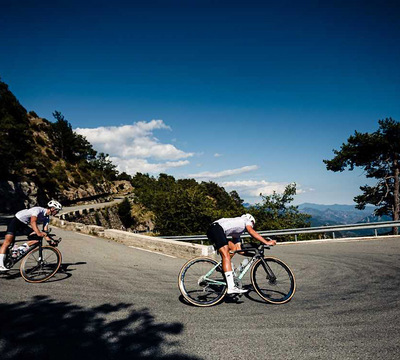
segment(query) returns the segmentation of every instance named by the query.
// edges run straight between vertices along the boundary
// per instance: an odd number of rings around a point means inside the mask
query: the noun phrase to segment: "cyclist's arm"
[[[50,218],[48,217],[43,224],[43,230],[44,232],[48,232],[49,230],[49,226]],[[54,240],[52,239],[48,236],[47,237],[46,235],[45,240],[50,243]]]
[[[246,227],[247,232],[255,239],[265,244],[266,245],[271,246],[276,245],[276,241],[274,240],[266,240],[253,229],[252,226],[248,225]]]
[[[40,231],[37,224],[37,218],[36,216],[32,216],[30,222],[30,224],[35,233],[39,236],[42,237],[46,235],[46,233]]]
[[[49,218],[48,220],[47,218],[43,224],[43,230],[44,232],[48,232],[49,230]]]

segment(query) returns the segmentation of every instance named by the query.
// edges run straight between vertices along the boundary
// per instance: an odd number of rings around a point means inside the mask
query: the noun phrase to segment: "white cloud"
[[[222,157],[223,155],[219,153],[215,153],[214,156],[214,157],[219,158],[217,157]]]
[[[151,135],[154,130],[159,129],[166,129],[171,130],[170,127],[164,124],[163,120],[153,120],[149,122],[140,121],[132,125],[112,126],[108,127],[88,128],[78,128],[74,131],[86,137],[93,145],[98,144],[103,144],[115,142],[116,140],[125,142],[128,138],[138,138]]]
[[[185,166],[189,164],[188,160],[173,161],[169,161],[161,163],[151,163],[144,159],[139,159],[135,158],[131,159],[123,159],[111,157],[111,161],[115,164],[117,164],[117,169],[121,172],[125,172],[129,174],[134,174],[138,172],[145,173],[156,173],[165,172],[167,169],[180,167]]]
[[[193,174],[189,174],[188,177],[206,179],[212,179],[225,177],[235,175],[237,175],[257,170],[259,166],[255,165],[250,165],[252,166],[246,166],[239,168],[235,169],[225,170],[218,172],[204,172]]]
[[[110,158],[117,167],[119,171],[124,171],[130,174],[138,172],[148,172],[155,173],[164,171],[171,168],[188,165],[189,160],[182,160],[193,156],[195,154],[185,152],[170,144],[161,142],[152,134],[156,130],[172,130],[161,120],[152,120],[148,122],[142,121],[129,125],[92,128],[76,128],[75,132],[86,137],[97,151],[110,154]]]
[[[263,180],[259,181],[249,180],[243,181],[233,181],[223,182],[219,184],[229,191],[236,190],[242,196],[257,197],[261,194],[266,195],[272,195],[274,191],[277,193],[283,193],[283,192],[288,184],[289,183],[270,182]],[[300,194],[304,192],[301,188],[297,187],[297,194]]]
[[[172,130],[161,120],[153,120],[149,122],[138,122],[131,125],[91,128],[78,128],[74,131],[86,137],[88,141],[92,144],[96,150],[109,153],[111,155],[126,159],[134,157],[141,158],[152,158],[166,160],[176,160],[193,156],[193,153],[187,153],[178,149],[173,145],[160,143],[158,139],[153,136],[153,130],[163,129]]]

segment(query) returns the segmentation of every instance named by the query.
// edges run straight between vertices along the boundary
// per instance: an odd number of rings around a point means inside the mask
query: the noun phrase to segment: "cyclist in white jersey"
[[[255,220],[253,216],[249,214],[245,214],[240,217],[230,218],[223,218],[212,223],[207,232],[207,237],[214,243],[222,258],[222,267],[226,278],[228,289],[227,294],[244,293],[248,291],[235,286],[234,281],[231,260],[232,255],[229,253],[241,249],[240,236],[246,231],[255,239],[267,245],[272,246],[276,244],[276,240],[266,240],[253,229],[255,222]],[[232,236],[232,240],[227,238],[228,236]]]
[[[0,272],[4,272],[10,270],[4,267],[4,258],[8,246],[13,243],[17,232],[21,232],[26,235],[33,235],[35,234],[40,237],[44,237],[47,241],[51,241],[51,239],[47,237],[45,232],[39,230],[38,224],[43,224],[43,231],[47,230],[50,218],[50,215],[56,215],[62,208],[61,204],[54,200],[52,200],[48,203],[47,208],[39,207],[34,207],[17,212],[14,217],[8,225],[5,240],[0,249]],[[30,246],[37,242],[37,240],[27,241],[27,245]]]

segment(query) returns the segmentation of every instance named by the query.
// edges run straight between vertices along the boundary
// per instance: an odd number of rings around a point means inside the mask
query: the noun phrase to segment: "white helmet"
[[[58,201],[52,200],[47,204],[48,208],[54,208],[59,211],[62,209],[62,206]]]
[[[241,217],[245,219],[253,222],[253,226],[255,223],[255,218],[250,214],[245,214],[241,216]]]

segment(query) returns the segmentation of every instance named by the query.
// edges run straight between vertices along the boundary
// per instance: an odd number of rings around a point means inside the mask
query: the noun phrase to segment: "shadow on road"
[[[20,302],[12,304],[0,304],[0,348],[1,358],[10,360],[37,359],[68,359],[81,358],[101,360],[106,359],[130,360],[135,359],[156,359],[199,360],[200,358],[174,352],[166,355],[164,350],[177,344],[165,338],[182,333],[183,325],[179,323],[156,323],[148,309],[134,310],[131,304],[120,303],[115,305],[107,304],[91,308],[86,308],[67,302],[61,302],[46,296],[36,296],[29,302]]]
[[[46,282],[50,282],[61,281],[71,277],[72,276],[72,272],[76,270],[75,268],[71,268],[71,266],[73,267],[77,265],[83,265],[88,264],[85,262],[78,262],[74,263],[61,263],[60,268],[56,274],[50,279]]]
[[[216,304],[211,306],[220,306],[221,304],[228,303],[241,304],[244,302],[239,298],[241,297],[226,295],[225,298]],[[193,307],[197,307],[196,305],[192,304],[185,299],[181,294],[178,299],[182,304],[187,305]]]
[[[47,282],[52,282],[61,281],[71,277],[73,275],[70,273],[76,270],[75,268],[71,268],[71,266],[81,265],[85,265],[87,263],[85,262],[77,262],[75,263],[63,263],[60,265],[60,269],[58,271],[53,277],[46,281]],[[5,279],[6,280],[12,280],[21,277],[19,267],[20,263],[17,263],[10,271],[1,274],[1,278]]]

